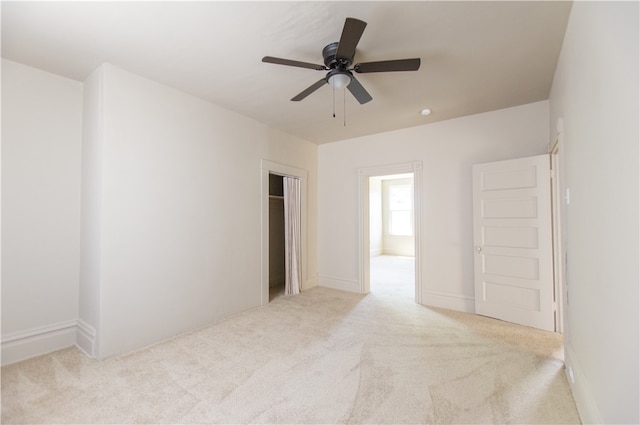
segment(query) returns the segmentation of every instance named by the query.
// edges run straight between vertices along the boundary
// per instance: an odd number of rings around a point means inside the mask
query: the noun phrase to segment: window
[[[411,236],[413,233],[412,216],[412,188],[411,184],[393,184],[389,186],[389,234],[396,236]]]

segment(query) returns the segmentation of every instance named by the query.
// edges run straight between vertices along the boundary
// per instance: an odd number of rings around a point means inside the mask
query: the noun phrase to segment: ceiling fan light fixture
[[[335,73],[328,78],[328,82],[333,88],[338,89],[342,89],[348,86],[351,82],[351,78],[348,74],[344,73]]]

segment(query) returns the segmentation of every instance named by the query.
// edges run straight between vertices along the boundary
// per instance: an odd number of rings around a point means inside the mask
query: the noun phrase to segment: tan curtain
[[[300,180],[296,178],[284,176],[283,180],[285,227],[285,270],[286,274],[285,283],[285,294],[288,295],[298,294],[300,292],[301,274],[300,233],[301,235],[300,214]]]

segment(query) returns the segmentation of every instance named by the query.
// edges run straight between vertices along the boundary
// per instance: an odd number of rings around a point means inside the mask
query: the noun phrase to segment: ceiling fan
[[[356,48],[367,24],[366,22],[353,18],[346,18],[340,41],[331,43],[323,48],[322,53],[324,60],[324,65],[310,63],[268,56],[263,57],[262,62],[305,68],[321,71],[328,71],[325,77],[310,86],[291,99],[293,101],[300,101],[326,84],[339,89],[346,87],[361,105],[373,99],[370,95],[354,76],[352,72],[361,73],[388,72],[393,71],[417,71],[420,66],[420,58],[393,60],[359,63],[352,66]]]

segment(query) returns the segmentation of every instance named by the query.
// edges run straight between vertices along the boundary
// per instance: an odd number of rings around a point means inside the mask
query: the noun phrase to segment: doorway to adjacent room
[[[360,170],[360,226],[361,236],[360,253],[361,267],[360,292],[371,293],[414,299],[417,303],[421,302],[421,288],[419,259],[420,247],[420,217],[419,210],[421,194],[421,162],[369,168]]]
[[[370,291],[374,293],[414,298],[415,290],[415,246],[413,204],[413,173],[369,177],[369,202],[370,280]]]

